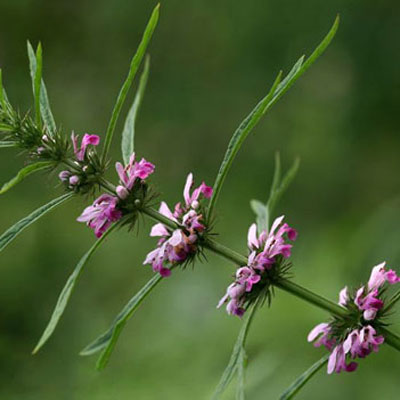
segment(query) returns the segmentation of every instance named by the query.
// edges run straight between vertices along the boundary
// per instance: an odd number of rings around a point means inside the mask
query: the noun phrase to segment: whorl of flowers
[[[140,162],[135,162],[135,152],[130,157],[129,164],[124,167],[118,161],[116,164],[116,170],[120,179],[120,184],[116,189],[117,196],[109,194],[103,194],[95,200],[93,204],[85,209],[81,215],[76,219],[80,222],[85,222],[89,227],[93,229],[95,234],[98,238],[102,236],[106,230],[110,227],[112,223],[121,219],[124,214],[130,211],[127,200],[131,193],[136,192],[132,200],[133,204],[137,196],[136,187],[141,191],[146,190],[142,185],[145,179],[154,172],[155,166],[143,158]],[[132,204],[133,210],[136,205]]]
[[[327,368],[328,374],[335,372],[339,373],[342,371],[352,372],[357,368],[358,364],[353,360],[357,358],[364,358],[373,351],[377,352],[380,346],[384,341],[384,336],[376,334],[380,324],[379,320],[384,316],[380,314],[384,307],[384,303],[382,295],[388,284],[395,284],[400,282],[400,279],[394,270],[387,270],[384,262],[372,268],[371,275],[367,285],[361,287],[351,296],[347,287],[343,288],[339,295],[339,304],[344,307],[349,311],[349,316],[346,321],[342,321],[336,318],[330,323],[322,323],[318,325],[312,330],[308,336],[308,342],[315,341],[314,346],[318,347],[322,345],[331,351]]]
[[[178,229],[172,230],[162,223],[158,223],[152,227],[150,236],[156,237],[160,237],[157,248],[148,253],[143,265],[152,265],[153,270],[160,273],[164,278],[171,274],[170,268],[175,265],[184,263],[186,261],[197,252],[199,239],[201,235],[207,228],[204,218],[205,214],[205,210],[201,202],[202,198],[207,199],[211,197],[213,190],[203,182],[191,193],[193,182],[193,175],[191,172],[187,178],[183,193],[184,199],[184,204],[176,203],[173,213],[165,202],[161,203],[159,210],[161,214],[178,224],[183,229]]]
[[[251,225],[248,232],[248,245],[250,252],[248,259],[248,265],[238,269],[236,273],[235,280],[228,288],[226,293],[220,301],[217,307],[221,307],[227,301],[226,311],[232,315],[243,316],[246,310],[246,305],[250,303],[261,294],[263,288],[268,288],[272,277],[279,275],[283,260],[290,257],[292,245],[287,240],[294,241],[297,237],[297,232],[286,223],[282,224],[284,215],[275,219],[269,231],[263,230],[257,238],[257,227],[255,223]]]

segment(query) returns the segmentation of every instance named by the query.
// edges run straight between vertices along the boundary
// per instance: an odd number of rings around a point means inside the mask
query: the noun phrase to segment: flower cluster
[[[100,238],[113,222],[122,218],[125,212],[131,211],[125,204],[130,194],[134,192],[136,188],[143,189],[143,181],[147,178],[154,172],[155,166],[144,159],[139,162],[135,162],[135,154],[133,153],[130,158],[128,165],[124,167],[118,161],[116,164],[116,170],[120,179],[120,184],[116,189],[117,195],[103,194],[95,200],[93,204],[85,209],[81,215],[76,219],[80,222],[86,222],[88,226],[94,230],[96,237]],[[133,211],[135,208],[135,198],[133,198],[132,203]]]
[[[160,273],[164,277],[170,276],[171,272],[170,267],[178,264],[182,264],[197,252],[199,239],[200,235],[205,231],[207,225],[204,219],[204,209],[201,203],[202,197],[207,199],[212,196],[212,188],[203,183],[191,192],[193,184],[193,176],[191,172],[187,178],[183,193],[184,197],[184,204],[176,203],[173,213],[165,202],[161,203],[159,210],[160,213],[183,228],[173,230],[161,223],[154,225],[151,230],[150,236],[156,237],[160,237],[157,248],[150,252],[144,261],[144,265],[152,265],[153,270]]]
[[[322,323],[318,325],[312,330],[308,336],[308,341],[311,342],[315,340],[314,346],[318,347],[322,345],[331,351],[328,364],[328,373],[345,371],[349,372],[353,371],[357,368],[358,364],[352,360],[359,358],[364,358],[373,351],[377,352],[384,339],[382,335],[377,335],[376,328],[379,324],[379,311],[383,309],[384,303],[381,297],[386,285],[400,282],[400,277],[397,276],[396,271],[385,269],[385,261],[373,268],[368,284],[358,289],[353,296],[349,294],[348,287],[343,288],[339,295],[339,304],[349,310],[348,321],[341,321],[335,320],[330,323]]]
[[[237,269],[235,280],[228,288],[226,293],[219,303],[217,307],[221,307],[226,302],[228,302],[226,309],[229,314],[236,315],[240,317],[245,313],[246,306],[252,299],[257,298],[263,288],[267,288],[273,275],[278,272],[283,260],[290,257],[292,245],[287,240],[294,241],[297,237],[297,232],[287,224],[283,222],[284,216],[280,216],[274,221],[269,232],[263,230],[257,238],[257,228],[256,224],[251,225],[248,232],[248,245],[250,252],[248,259],[248,265]]]
[[[78,189],[78,187],[82,185],[84,179],[90,170],[90,162],[84,163],[87,155],[88,146],[98,146],[100,142],[100,137],[97,135],[93,135],[85,133],[82,139],[80,147],[78,144],[79,137],[72,131],[71,137],[74,153],[76,160],[74,164],[76,171],[72,172],[68,170],[64,170],[59,173],[59,179],[71,190]],[[44,147],[40,147],[38,151],[42,149]]]
[[[119,197],[124,200],[128,197],[130,192],[137,181],[137,179],[142,181],[146,179],[150,175],[154,172],[155,166],[151,163],[147,161],[143,158],[138,162],[135,161],[135,153],[133,153],[130,158],[129,163],[124,167],[121,163],[117,162],[116,165],[116,170],[119,176],[120,180],[120,185],[117,186],[116,191]]]

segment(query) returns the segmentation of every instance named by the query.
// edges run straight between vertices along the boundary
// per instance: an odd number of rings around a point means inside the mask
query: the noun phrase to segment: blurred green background
[[[309,0],[189,1],[167,0],[162,3],[160,22],[150,47],[151,61],[150,80],[137,126],[136,151],[158,166],[154,180],[168,204],[178,202],[188,171],[211,185],[233,130],[268,89],[279,69],[288,70],[302,53],[309,54],[329,29],[337,12],[341,14],[341,28],[327,53],[281,100],[247,140],[235,162],[220,198],[216,227],[220,241],[242,252],[246,252],[246,232],[254,218],[248,204],[251,198],[266,199],[272,175],[274,151],[280,150],[285,167],[299,154],[302,162],[298,177],[277,208],[300,233],[293,254],[295,281],[335,300],[343,285],[357,285],[368,278],[371,267],[385,259],[393,267],[400,268],[399,106],[400,102],[399,3],[394,1],[346,0]],[[40,220],[1,254],[0,305],[0,399],[12,400],[188,399],[208,399],[227,362],[241,322],[215,307],[231,278],[233,265],[209,253],[209,263],[197,264],[194,271],[175,272],[144,304],[125,328],[107,369],[100,374],[94,370],[95,358],[80,358],[78,352],[106,328],[129,298],[153,275],[149,267],[142,266],[143,259],[156,242],[147,237],[151,223],[142,219],[138,232],[122,232],[110,237],[90,263],[53,338],[37,356],[29,355],[45,326],[60,291],[79,258],[94,241],[92,231],[74,221],[86,203],[77,199]],[[25,40],[44,43],[44,74],[57,123],[61,124],[65,133],[103,133],[131,58],[155,2],[148,1],[96,0],[66,1],[0,0],[0,64],[12,103],[24,111],[32,106]],[[324,353],[305,342],[311,327],[327,318],[327,314],[278,290],[271,309],[264,307],[257,316],[249,338],[248,399],[275,399],[300,374]],[[298,399],[398,399],[400,355],[384,345],[379,353],[369,356],[355,373],[328,376],[322,371],[304,390]],[[60,193],[56,179],[36,174],[1,198],[1,231]],[[11,150],[2,150],[0,176],[4,182],[18,170],[24,161]],[[120,158],[118,135],[113,146],[113,160]],[[109,177],[116,181],[116,174],[110,170]]]

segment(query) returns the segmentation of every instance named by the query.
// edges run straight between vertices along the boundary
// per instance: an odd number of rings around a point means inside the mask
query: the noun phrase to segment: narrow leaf
[[[139,85],[135,96],[134,101],[130,109],[127,117],[125,123],[122,135],[122,141],[121,145],[123,158],[125,164],[129,164],[129,159],[131,155],[134,151],[134,147],[135,127],[137,115],[142,102],[148,79],[149,70],[150,62],[149,56],[147,56],[145,60],[144,68],[142,74],[140,78]]]
[[[71,193],[67,193],[51,201],[45,205],[39,208],[26,217],[21,220],[11,227],[5,232],[0,236],[0,252],[10,243],[26,228],[32,224],[47,213],[68,200],[72,198],[73,194]]]
[[[247,337],[248,333],[258,305],[257,301],[252,308],[248,311],[248,315],[242,326],[235,344],[228,364],[216,388],[212,397],[212,400],[216,400],[220,398],[220,397],[226,389],[233,378],[235,374],[238,370],[239,366],[244,360],[243,354],[241,354],[244,350]]]
[[[34,95],[35,111],[36,123],[40,130],[41,129],[42,121],[41,117],[40,104],[40,96],[42,76],[42,48],[40,42],[37,47],[36,56],[36,67],[34,79],[33,83],[34,87]]]
[[[383,314],[384,314],[392,309],[395,305],[400,299],[400,290],[397,291],[397,292],[393,294],[393,295],[389,300],[386,307],[384,309],[382,313]]]
[[[339,21],[338,15],[332,27],[324,39],[307,60],[303,63],[303,56],[298,60],[289,73],[281,83],[280,80],[281,74],[279,74],[272,88],[266,97],[263,98],[249,115],[240,125],[233,135],[223,160],[213,187],[214,191],[209,205],[208,215],[212,214],[214,208],[225,179],[234,159],[245,139],[261,118],[279,99],[294,83],[318,58],[322,54],[334,37],[338,27]]]
[[[56,132],[56,124],[51,110],[49,101],[46,87],[44,82],[42,78],[41,82],[40,95],[40,108],[41,116],[49,134],[53,137]],[[33,84],[35,79],[36,73],[36,57],[33,49],[29,41],[27,43],[28,55],[30,63],[30,71]]]
[[[6,103],[3,90],[2,75],[2,71],[0,68],[0,105],[3,110],[7,109],[6,108]]]
[[[270,192],[270,199],[273,195],[273,194],[278,188],[280,184],[281,178],[281,165],[280,156],[279,152],[276,152],[275,157],[275,166],[273,180]]]
[[[269,227],[269,216],[268,207],[261,202],[257,200],[254,199],[250,201],[250,203],[251,207],[255,214],[256,214],[256,218],[257,228],[259,234],[264,230],[268,231]]]
[[[297,379],[293,382],[291,386],[281,395],[280,400],[286,400],[293,399],[295,396],[308,381],[327,363],[330,354],[328,353],[319,360],[314,364]]]
[[[277,77],[269,92],[257,105],[253,110],[243,121],[239,126],[233,135],[229,144],[223,160],[220,167],[216,180],[213,186],[213,192],[208,211],[208,215],[211,216],[223,184],[235,157],[247,136],[251,132],[254,127],[260,120],[269,107],[268,105],[272,98],[277,86],[280,81],[282,73],[280,72]]]
[[[13,131],[13,127],[7,124],[1,123],[0,124],[0,131],[3,132],[9,132]]]
[[[156,274],[134,295],[117,316],[109,329],[81,351],[80,355],[86,356],[91,355],[97,352],[102,351],[102,352],[97,363],[97,369],[103,369],[106,365],[115,346],[121,332],[127,322],[132,316],[142,302],[151,292],[162,279],[162,275]]]
[[[101,236],[81,259],[68,279],[58,298],[56,305],[49,322],[46,328],[32,353],[33,354],[37,353],[44,344],[46,343],[53,333],[59,321],[65,310],[69,300],[77,282],[90,258],[100,245],[105,239],[121,223],[115,223]]]
[[[18,142],[10,141],[0,141],[0,148],[18,147],[16,146],[18,146]],[[0,129],[1,131],[1,126]]]
[[[245,349],[244,350],[243,346],[239,354],[238,361],[237,379],[237,383],[236,400],[245,400],[245,372],[247,361],[247,357]]]
[[[21,182],[21,181],[29,175],[40,170],[46,169],[52,166],[54,162],[48,161],[44,161],[28,165],[19,171],[16,176],[6,183],[4,184],[0,190],[0,194],[2,194],[6,192],[14,186]]]
[[[117,121],[129,90],[145,53],[158,21],[159,15],[159,3],[155,8],[145,29],[142,39],[136,52],[132,59],[128,75],[120,91],[115,105],[112,114],[107,130],[104,144],[103,157],[103,162],[106,159],[111,143]]]
[[[267,209],[271,215],[274,208],[293,180],[295,177],[298,171],[300,163],[300,159],[296,158],[293,164],[284,177],[277,188],[272,188],[271,192],[270,197],[267,203]]]

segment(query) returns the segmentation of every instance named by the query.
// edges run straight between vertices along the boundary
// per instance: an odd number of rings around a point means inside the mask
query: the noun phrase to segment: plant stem
[[[346,318],[347,314],[346,310],[342,307],[326,298],[311,291],[293,282],[286,279],[280,279],[279,281],[273,283],[275,286],[324,310],[340,318]],[[204,247],[208,249],[230,261],[231,261],[240,266],[245,266],[247,263],[247,258],[231,249],[211,239],[207,238],[203,243]],[[161,214],[157,211],[151,208],[144,208],[139,211],[141,211],[156,221],[164,224],[172,229],[177,229],[181,228],[180,225]],[[380,330],[384,336],[387,344],[400,351],[400,337],[385,328],[380,328]]]

